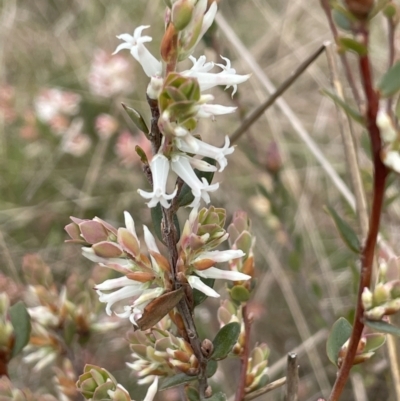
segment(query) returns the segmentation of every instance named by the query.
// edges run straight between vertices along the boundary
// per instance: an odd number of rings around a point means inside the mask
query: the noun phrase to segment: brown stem
[[[8,369],[9,353],[4,351],[3,351],[1,352],[0,353],[0,378],[3,376],[9,377],[8,373]]]
[[[205,394],[208,386],[206,373],[207,363],[207,359],[203,354],[201,348],[201,341],[198,335],[188,298],[184,297],[177,306],[178,311],[182,317],[186,331],[186,335],[199,362],[199,375],[198,373],[200,399],[205,398]],[[182,285],[177,278],[177,266],[178,256],[177,244],[179,240],[177,231],[174,222],[174,216],[179,206],[177,202],[179,194],[183,184],[182,180],[178,179],[177,183],[178,189],[177,194],[173,200],[170,209],[162,208],[163,218],[162,226],[163,238],[168,249],[170,265],[172,269],[171,273],[175,289],[179,289]],[[160,114],[157,100],[147,98],[150,107],[152,116],[151,123],[151,129],[150,136],[154,154],[158,151],[161,145],[162,135],[158,126],[158,121]]]
[[[385,184],[388,172],[380,157],[381,145],[380,133],[376,124],[376,120],[379,104],[379,98],[377,93],[374,89],[369,56],[365,55],[360,57],[359,64],[361,76],[367,102],[367,127],[370,138],[374,167],[373,201],[370,215],[369,230],[366,242],[361,255],[361,261],[362,265],[357,300],[357,304],[352,333],[350,339],[349,347],[342,365],[338,373],[329,401],[338,401],[346,383],[351,369],[364,326],[363,321],[363,308],[361,298],[364,287],[370,288],[375,250],[377,239],[384,196]],[[365,44],[368,45],[368,32],[364,29],[362,32]]]
[[[249,318],[248,310],[247,309],[247,305],[242,306],[242,314],[244,326],[244,344],[243,351],[241,357],[241,367],[239,379],[239,384],[238,388],[236,392],[235,401],[240,401],[244,400],[246,383],[247,371],[249,357],[250,351],[250,338],[251,322]]]
[[[340,53],[339,55],[344,68],[345,75],[353,94],[354,99],[359,108],[362,104],[360,96],[352,72],[352,70],[348,61],[347,57],[345,53]],[[320,0],[321,5],[327,17],[330,28],[336,43],[337,43],[339,35],[336,27],[332,17],[331,8],[329,4],[329,0]]]

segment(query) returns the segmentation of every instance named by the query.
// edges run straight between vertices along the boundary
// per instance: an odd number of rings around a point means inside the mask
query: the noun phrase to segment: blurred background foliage
[[[50,268],[59,290],[73,274],[82,282],[96,282],[96,269],[81,257],[79,248],[65,243],[66,236],[63,229],[72,215],[82,218],[101,217],[117,226],[122,224],[123,210],[131,212],[139,227],[142,223],[151,226],[150,212],[136,192],[137,188],[148,188],[134,147],[139,144],[150,157],[151,151],[142,133],[138,132],[121,106],[121,101],[149,117],[145,96],[147,77],[127,51],[111,56],[119,42],[115,36],[143,24],[152,26],[146,33],[154,38],[149,47],[156,55],[163,28],[163,1],[109,1],[1,0],[0,18],[0,292],[15,289],[13,300],[24,298],[24,285],[29,282],[21,267],[26,254],[39,253]],[[330,218],[323,211],[324,204],[332,205],[352,226],[357,227],[355,216],[327,175],[297,135],[292,122],[273,106],[238,142],[236,151],[229,159],[228,173],[214,178],[221,183],[221,190],[213,194],[212,201],[216,207],[226,207],[229,216],[237,209],[244,209],[251,215],[257,240],[258,291],[250,304],[254,317],[253,342],[264,341],[271,347],[270,380],[283,376],[287,351],[299,351],[301,380],[299,399],[312,400],[321,394],[328,394],[336,373],[324,351],[329,328],[339,315],[351,316],[355,295],[354,274],[357,270],[357,259],[341,241]],[[331,36],[318,1],[260,0],[221,0],[219,9],[264,72],[277,86],[311,53]],[[319,89],[330,86],[326,59],[322,55],[283,96],[291,108],[327,160],[349,186],[334,104],[320,94]],[[200,123],[199,133],[217,146],[240,125],[240,119],[269,95],[255,75],[242,86],[233,100],[222,88],[214,89],[215,103],[238,105],[240,113]],[[115,374],[129,390],[136,382],[124,364],[129,358],[128,347],[124,339],[127,324],[116,331],[95,337],[78,361],[97,363]],[[382,350],[361,368],[357,367],[344,399],[354,399],[353,390],[359,393],[358,400],[393,400],[386,354]],[[219,62],[219,54],[229,57],[239,73],[249,73],[249,67],[244,56],[238,53],[216,26],[196,52]],[[398,186],[395,178],[387,189],[391,202],[383,217],[383,231],[393,245],[399,242],[399,206],[397,200]],[[11,377],[21,384],[52,391],[48,379],[53,373],[50,367],[33,374],[16,359],[12,364]],[[209,300],[199,308],[197,317],[202,335],[212,338],[219,327],[215,314],[220,301]],[[372,53],[377,75],[383,70],[387,55],[382,42],[385,29],[383,21],[376,20],[373,25]],[[235,375],[240,367],[233,362],[223,362],[215,379],[230,395],[235,388]],[[360,163],[368,194],[371,178],[371,169],[364,133],[357,127]],[[283,399],[278,390],[264,399]],[[188,215],[182,210],[182,220]]]

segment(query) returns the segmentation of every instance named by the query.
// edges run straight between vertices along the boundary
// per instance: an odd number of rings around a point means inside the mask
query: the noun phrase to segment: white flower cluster
[[[225,138],[225,145],[221,148],[216,147],[195,138],[185,126],[176,121],[167,108],[162,112],[158,124],[164,136],[164,143],[168,139],[168,146],[161,146],[159,151],[150,162],[150,166],[153,178],[153,191],[149,192],[138,190],[141,196],[149,200],[148,207],[154,207],[159,203],[165,208],[169,208],[171,199],[176,195],[176,189],[172,194],[167,194],[166,185],[170,169],[174,172],[191,188],[194,198],[193,202],[189,206],[194,207],[198,206],[202,198],[208,204],[210,200],[209,193],[218,189],[219,183],[210,185],[205,179],[199,179],[193,169],[201,171],[217,171],[217,167],[205,162],[200,158],[205,157],[215,159],[219,166],[219,171],[223,171],[227,164],[226,156],[233,152],[234,148],[230,146],[228,137]],[[212,62],[206,62],[206,56],[201,56],[197,59],[189,55],[195,46],[213,22],[217,9],[214,1],[206,13],[207,0],[199,0],[195,6],[195,13],[202,13],[200,34],[194,44],[182,52],[192,61],[193,65],[189,70],[178,72],[181,77],[196,79],[201,92],[205,91],[217,85],[223,85],[227,88],[233,87],[233,95],[237,89],[237,85],[247,80],[250,75],[237,75],[229,59],[222,57],[226,64],[216,64]],[[144,45],[153,39],[149,36],[142,36],[142,32],[150,26],[141,26],[135,29],[133,35],[123,34],[117,37],[125,42],[118,46],[114,54],[124,49],[130,50],[131,54],[142,66],[145,73],[151,79],[146,94],[153,99],[157,99],[163,88],[167,77],[163,76],[164,70],[163,62],[154,57]],[[196,120],[234,112],[237,107],[228,107],[208,103],[214,99],[211,94],[202,94],[194,106],[194,116]],[[186,35],[190,34],[189,26],[179,33],[180,42],[185,43],[189,41]],[[219,72],[210,72],[215,67],[219,67]]]

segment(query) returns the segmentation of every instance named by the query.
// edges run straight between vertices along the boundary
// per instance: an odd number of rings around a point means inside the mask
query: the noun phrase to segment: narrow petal
[[[133,297],[138,295],[143,292],[143,288],[135,286],[127,286],[108,294],[106,294],[99,290],[97,290],[99,297],[99,301],[103,303],[107,303],[106,308],[106,312],[110,317],[111,313],[111,308],[115,303],[124,299]]]
[[[196,274],[204,278],[222,279],[234,281],[243,281],[251,279],[251,276],[241,273],[242,272],[232,271],[223,270],[213,267],[212,267],[205,270],[199,271],[195,270]]]
[[[215,250],[217,251],[210,251],[201,253],[198,257],[196,257],[195,261],[203,259],[211,259],[215,261],[217,263],[225,262],[245,256],[244,252],[240,250],[229,250],[221,251]]]
[[[192,275],[188,277],[188,281],[191,287],[196,289],[202,292],[206,295],[210,297],[214,297],[217,298],[221,296],[213,289],[202,282],[199,277],[193,276]]]
[[[157,392],[158,388],[158,376],[153,376],[154,380],[153,382],[148,389],[146,395],[144,399],[144,401],[152,401],[154,398]]]
[[[113,279],[106,280],[102,283],[95,286],[94,289],[103,291],[106,290],[112,290],[116,288],[119,288],[127,286],[133,286],[142,287],[142,283],[132,280],[124,276],[125,277],[121,277]]]
[[[160,253],[160,252],[156,244],[155,238],[154,237],[146,225],[143,225],[144,235],[146,245],[149,251],[154,251],[152,252]]]
[[[206,143],[194,137],[193,140],[196,144],[197,149],[195,153],[198,155],[215,159],[218,163],[220,167],[219,171],[223,171],[227,164],[227,160],[225,156],[230,154],[234,152],[234,146],[230,147],[229,137],[226,135],[224,147],[220,148],[214,146]],[[181,151],[189,153],[193,151],[189,145],[185,142],[180,139],[175,139],[176,145]]]
[[[124,214],[125,226],[131,234],[133,234],[138,241],[139,242],[135,229],[135,226],[134,221],[130,213],[126,211],[124,211]]]

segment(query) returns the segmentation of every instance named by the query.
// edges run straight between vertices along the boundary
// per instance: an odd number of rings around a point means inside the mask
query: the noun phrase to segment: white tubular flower
[[[246,75],[237,75],[235,69],[231,68],[231,63],[229,59],[222,57],[226,62],[226,65],[220,64],[216,64],[223,70],[218,73],[213,73],[209,72],[214,65],[211,63],[205,63],[206,59],[203,55],[197,60],[193,57],[190,58],[194,65],[190,70],[183,71],[180,74],[187,77],[196,77],[199,83],[201,91],[204,91],[218,85],[226,85],[226,89],[233,85],[234,90],[232,95],[236,92],[238,84],[245,82],[250,76],[250,74]]]
[[[229,114],[235,112],[237,108],[238,107],[232,107],[219,105],[209,104],[206,103],[199,106],[198,107],[198,111],[196,116],[199,118],[208,118],[210,117],[214,119],[214,116],[217,115]]]
[[[395,172],[400,173],[400,155],[398,151],[393,151],[391,150],[387,152],[386,153],[382,158],[383,163],[388,167],[395,171]]]
[[[104,293],[98,289],[96,291],[99,296],[99,301],[103,303],[107,303],[106,308],[106,312],[110,317],[112,313],[111,308],[115,303],[125,299],[140,296],[144,291],[145,286],[141,283],[137,282],[133,280],[126,279],[126,282],[117,286],[123,286],[120,289],[110,293]],[[110,279],[95,288],[100,288],[107,290],[116,289],[114,280],[120,280],[119,283],[125,280],[117,279]]]
[[[204,177],[201,182],[196,175],[188,159],[179,155],[173,155],[171,162],[171,167],[174,172],[192,189],[192,193],[194,197],[193,201],[188,207],[194,207],[198,205],[201,197],[207,204],[210,202],[210,198],[208,192],[216,191],[219,187],[219,183],[209,185],[206,179]]]
[[[244,252],[240,250],[229,250],[221,251],[215,250],[217,251],[213,251],[203,252],[197,256],[194,262],[204,259],[209,259],[215,261],[215,263],[220,263],[225,262],[245,256]]]
[[[190,153],[194,153],[201,156],[208,157],[215,159],[218,163],[220,167],[219,171],[222,172],[227,165],[227,160],[225,156],[230,154],[234,152],[234,147],[229,147],[230,143],[227,135],[225,138],[225,143],[223,147],[219,148],[206,143],[198,139],[193,137],[193,142],[197,145],[194,147],[189,146],[186,142],[176,138],[175,142],[178,149],[184,152]]]
[[[153,192],[147,192],[139,189],[138,192],[143,198],[147,199],[151,199],[147,204],[150,208],[154,207],[159,203],[165,208],[169,208],[171,204],[167,202],[174,198],[177,192],[176,188],[173,193],[169,195],[166,194],[166,187],[169,169],[169,161],[164,155],[160,154],[156,154],[150,163],[150,168],[152,173],[153,183]]]
[[[115,313],[118,317],[123,318],[129,318],[130,322],[136,326],[137,326],[136,320],[141,318],[145,307],[154,299],[158,298],[158,297],[164,293],[164,289],[159,287],[157,288],[148,289],[142,291],[141,295],[129,306],[124,306],[124,312],[120,313]]]
[[[200,278],[192,275],[187,278],[187,279],[190,286],[194,289],[196,289],[202,292],[206,295],[210,297],[214,297],[217,298],[221,296],[213,289],[202,282]]]
[[[194,158],[182,153],[181,156],[187,158],[189,161],[192,167],[200,171],[209,172],[213,172],[217,171],[217,167],[210,164],[203,160],[198,159]]]
[[[113,54],[117,53],[123,49],[129,49],[133,57],[141,64],[143,69],[145,73],[148,77],[160,76],[162,72],[162,63],[153,56],[144,45],[143,43],[152,41],[152,38],[149,36],[141,36],[143,30],[149,28],[149,26],[140,26],[134,30],[133,35],[127,34],[122,34],[116,37],[126,42],[121,44],[117,48]]]
[[[213,267],[203,270],[195,270],[196,274],[201,277],[205,278],[218,279],[223,279],[233,281],[243,281],[251,279],[251,276],[235,271],[223,270]]]

